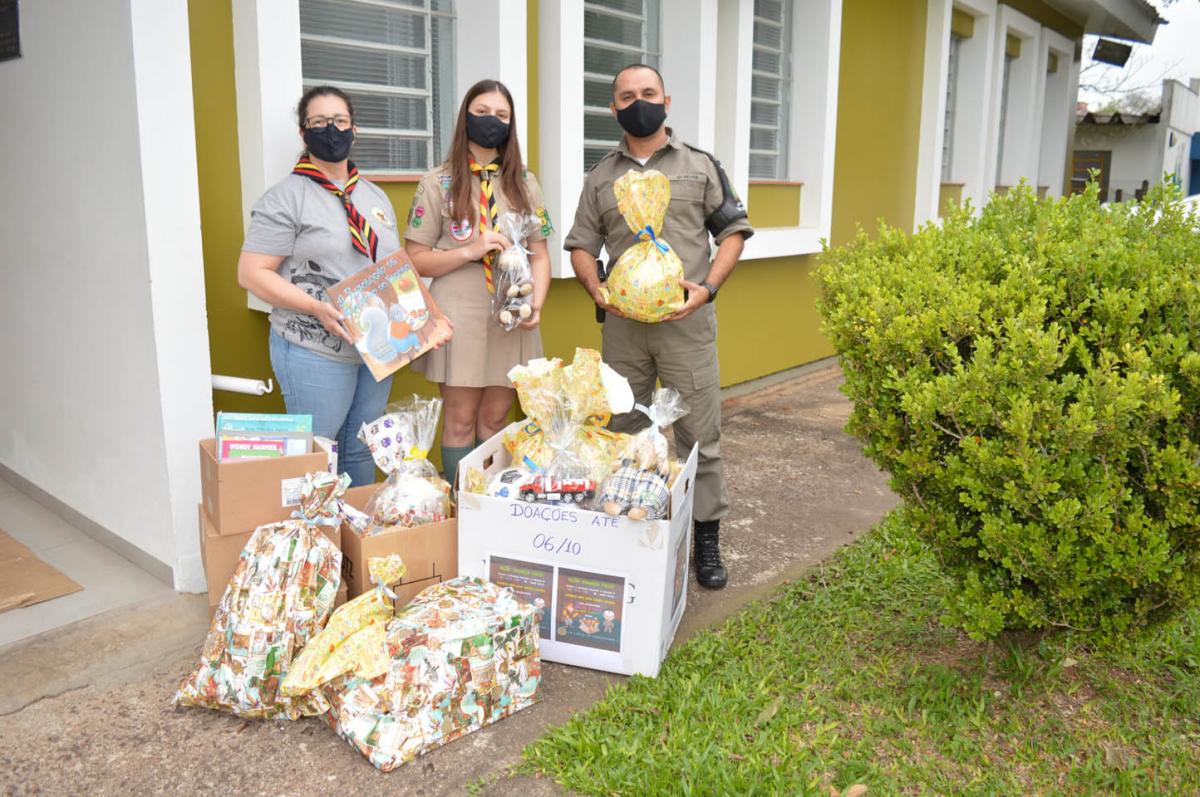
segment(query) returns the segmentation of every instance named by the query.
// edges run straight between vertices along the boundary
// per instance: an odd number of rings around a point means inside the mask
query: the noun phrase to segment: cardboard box
[[[214,438],[199,443],[203,504],[219,535],[240,535],[251,531],[261,525],[289,518],[299,503],[299,493],[306,473],[335,469],[335,455],[317,439],[317,450],[310,454],[221,462],[217,460]]]
[[[406,604],[426,587],[454,578],[458,575],[457,520],[452,518],[445,521],[411,528],[394,527],[363,538],[344,523],[341,528],[341,545],[343,553],[343,582],[349,586],[349,596],[353,598],[372,588],[366,564],[369,558],[399,554],[407,567],[407,572],[400,584],[392,586],[400,605]],[[348,489],[343,499],[358,509],[364,509],[371,496],[381,485],[377,484]]]
[[[229,581],[233,575],[242,552],[254,531],[231,535],[221,535],[202,504],[199,509],[199,519],[201,548],[207,582],[210,607],[214,607],[220,600]],[[340,530],[333,526],[320,526],[321,530],[336,545],[340,546]]]
[[[458,567],[460,575],[480,577],[513,588],[520,600],[542,599],[545,605],[540,633],[543,660],[626,674],[656,675],[671,644],[686,605],[695,474],[699,449],[694,447],[672,488],[669,519],[637,522],[568,505],[558,506],[458,492]],[[505,433],[517,430],[525,421],[519,421],[481,445],[460,463],[459,484],[466,484],[466,469],[473,466],[492,476],[510,466],[510,457],[502,442]]]

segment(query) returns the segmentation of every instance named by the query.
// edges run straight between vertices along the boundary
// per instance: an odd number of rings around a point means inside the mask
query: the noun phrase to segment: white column
[[[1066,162],[1074,125],[1076,91],[1071,88],[1074,63],[1073,55],[1074,47],[1073,42],[1051,30],[1043,28],[1044,69],[1048,67],[1050,56],[1057,57],[1057,70],[1054,74],[1046,73],[1045,81],[1040,150],[1036,184],[1048,186],[1047,197],[1062,196],[1065,177]]]
[[[574,275],[568,258],[562,250],[562,242],[571,225],[584,179],[583,156],[583,0],[543,0],[539,5],[539,106],[540,178],[555,230],[549,241],[555,276],[566,277]]]
[[[474,0],[458,3],[455,47],[456,85],[455,103],[460,102],[470,87],[480,80],[492,79],[501,81],[512,93],[518,135],[524,146],[528,140],[527,14],[527,0]]]
[[[170,536],[175,587],[180,591],[199,592],[206,588],[199,548],[196,507],[200,500],[197,441],[212,434],[212,398],[195,144],[190,54],[184,45],[189,40],[187,0],[132,0],[131,9],[134,73],[151,309],[161,427],[154,436],[162,439],[164,449],[141,452],[147,457],[164,455],[171,525],[160,532]],[[106,452],[96,452],[98,463],[106,459]]]
[[[995,159],[995,151],[988,149],[992,128],[998,122],[994,117],[993,98],[999,87],[994,78],[996,14],[997,8],[995,0],[964,0],[959,4],[974,17],[974,32],[971,38],[962,41],[959,52],[957,97],[953,147],[953,175],[964,184],[962,198],[971,201],[976,210],[984,206],[993,188],[989,181]]]
[[[248,226],[253,203],[272,185],[287,175],[303,145],[299,135],[295,108],[302,91],[299,0],[233,0],[232,10],[239,153],[244,227]],[[247,291],[248,307],[266,312],[270,307]]]
[[[749,178],[750,122],[753,43],[753,0],[719,0],[716,60],[716,107],[722,110],[715,120],[714,148],[716,156],[722,163],[735,189],[742,198],[747,197]]]
[[[918,157],[914,228],[940,215],[939,201],[941,185],[942,160],[948,81],[948,67],[951,15],[953,4],[951,0],[928,0],[921,122]]]
[[[991,189],[998,185],[1015,186],[1022,176],[1030,180],[1036,175],[1041,139],[1033,134],[1041,116],[1041,93],[1045,82],[1044,62],[1041,56],[1041,27],[1033,20],[1007,6],[1000,5],[998,12],[998,23],[995,34],[994,77],[993,82],[994,90],[986,167]],[[1010,33],[1021,39],[1021,55],[1013,61],[1010,68],[1003,148],[1003,161],[1000,165],[1000,173],[996,172],[1003,82],[1007,37]],[[1039,75],[1038,63],[1042,64]]]
[[[817,230],[823,238],[830,234],[831,224],[840,60],[842,0],[798,4],[794,17],[792,54],[793,74],[789,129],[788,179],[802,181],[800,226]]]
[[[668,125],[685,141],[710,152],[714,150],[717,100],[717,59],[712,56],[718,50],[718,0],[662,0],[662,18],[670,23],[662,26],[662,57],[660,70],[672,103]]]

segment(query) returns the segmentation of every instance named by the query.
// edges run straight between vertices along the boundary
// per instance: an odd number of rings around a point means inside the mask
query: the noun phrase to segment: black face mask
[[[665,103],[653,103],[638,99],[625,108],[619,109],[616,113],[618,122],[623,129],[632,136],[638,138],[644,138],[653,134],[662,126],[666,119],[666,108]]]
[[[497,149],[504,145],[509,137],[510,125],[493,115],[478,115],[468,112],[466,118],[466,134],[470,140],[482,147],[490,149]]]
[[[354,139],[353,129],[339,130],[334,124],[328,124],[323,128],[317,129],[305,128],[303,135],[306,146],[311,154],[318,159],[327,162],[339,162],[347,159]]]

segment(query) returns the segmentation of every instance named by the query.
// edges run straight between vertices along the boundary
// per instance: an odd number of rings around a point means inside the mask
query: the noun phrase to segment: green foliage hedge
[[[977,216],[965,207],[911,235],[887,228],[826,253],[817,274],[823,288],[824,331],[840,353],[853,412],[848,426],[905,500],[911,518],[958,585],[948,604],[948,618],[979,638],[1006,630],[1060,626],[1092,630],[1112,638],[1200,598],[1200,430],[1200,234],[1171,187],[1158,187],[1141,203],[1099,205],[1096,188],[1062,201],[1040,201],[1024,186],[996,198]]]

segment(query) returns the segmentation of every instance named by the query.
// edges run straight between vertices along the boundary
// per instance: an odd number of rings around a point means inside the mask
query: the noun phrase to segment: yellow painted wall
[[[843,11],[833,213],[831,238],[834,245],[851,239],[858,224],[873,232],[878,218],[905,229],[911,228],[914,210],[921,113],[927,3],[922,0],[844,0]]]
[[[800,209],[802,198],[802,185],[793,183],[764,182],[760,183],[750,182],[747,193],[746,204],[749,220],[754,227],[784,227],[798,225],[800,218]]]

